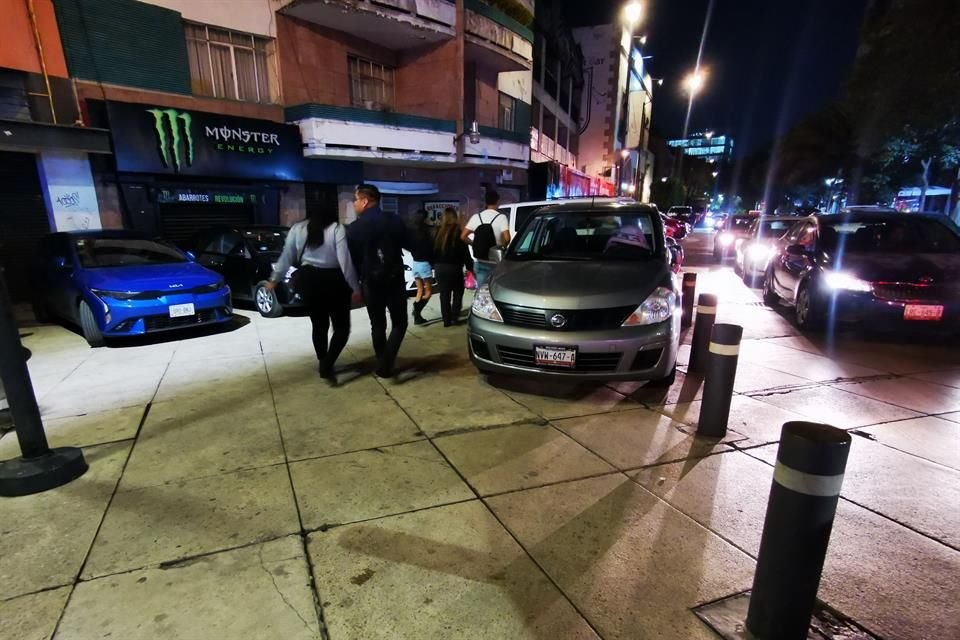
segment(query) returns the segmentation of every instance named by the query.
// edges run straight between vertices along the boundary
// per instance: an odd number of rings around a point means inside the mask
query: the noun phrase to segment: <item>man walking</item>
[[[406,226],[398,215],[384,213],[380,208],[380,193],[376,185],[360,184],[355,191],[354,206],[358,219],[347,227],[347,238],[354,264],[358,271],[365,303],[370,320],[373,345],[377,359],[376,376],[383,378],[392,377],[394,364],[407,329],[407,310],[402,249],[410,247]],[[386,332],[386,315],[389,311],[391,330],[388,338]]]
[[[478,287],[486,283],[493,267],[488,258],[489,250],[496,247],[505,247],[510,243],[509,220],[507,216],[498,210],[499,195],[494,189],[487,189],[485,196],[485,210],[472,216],[462,232],[461,239],[472,246],[474,259],[474,273]]]

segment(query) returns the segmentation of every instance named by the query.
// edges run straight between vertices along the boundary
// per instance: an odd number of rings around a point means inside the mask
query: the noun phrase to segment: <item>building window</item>
[[[271,38],[265,38],[200,24],[186,23],[185,27],[193,93],[198,95],[261,103],[273,102],[268,61],[273,42]]]
[[[395,70],[390,67],[355,56],[348,56],[349,70],[351,103],[357,107],[376,110],[387,110],[393,108],[395,93]]]
[[[499,93],[498,121],[498,125],[501,129],[513,131],[516,125],[516,99],[504,93]]]

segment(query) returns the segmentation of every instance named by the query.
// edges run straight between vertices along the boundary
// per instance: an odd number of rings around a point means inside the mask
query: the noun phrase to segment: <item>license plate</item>
[[[574,368],[576,361],[576,349],[565,347],[547,347],[537,346],[535,349],[535,361],[538,366],[548,366]]]
[[[169,317],[174,318],[191,316],[195,315],[195,307],[193,303],[173,305],[169,306]]]
[[[939,321],[943,318],[944,307],[941,305],[906,305],[904,309],[904,320],[930,321]]]

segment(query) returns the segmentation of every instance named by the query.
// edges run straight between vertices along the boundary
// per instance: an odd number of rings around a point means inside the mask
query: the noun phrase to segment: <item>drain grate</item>
[[[694,613],[723,640],[757,640],[745,630],[745,622],[749,605],[750,592],[738,594],[694,608]],[[878,636],[872,634],[837,612],[818,601],[806,640],[879,640]]]

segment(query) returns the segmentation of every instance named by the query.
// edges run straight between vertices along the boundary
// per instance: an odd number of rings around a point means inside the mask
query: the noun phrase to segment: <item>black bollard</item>
[[[701,294],[698,298],[688,371],[694,374],[702,374],[706,368],[710,338],[716,315],[718,301],[716,295],[708,294]]]
[[[814,607],[852,438],[847,432],[828,425],[805,422],[789,422],[783,425],[746,622],[747,630],[758,640],[806,640]]]
[[[682,284],[682,305],[681,328],[685,329],[691,327],[693,320],[693,310],[695,297],[697,273],[684,273]]]
[[[743,330],[742,326],[731,324],[714,324],[712,331],[712,335],[709,345],[703,396],[698,423],[698,435],[717,438],[723,438],[726,434]]]
[[[4,386],[22,457],[0,462],[0,496],[19,496],[42,492],[67,483],[81,476],[88,468],[80,449],[70,447],[49,449],[25,359],[24,354],[4,279],[0,273],[0,378]]]

